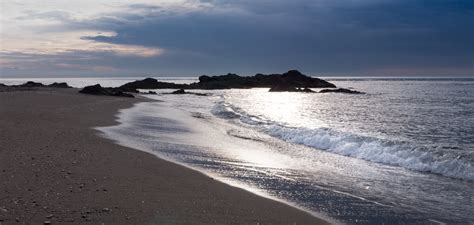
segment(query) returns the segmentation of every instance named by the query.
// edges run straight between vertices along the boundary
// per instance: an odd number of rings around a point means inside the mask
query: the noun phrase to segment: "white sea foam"
[[[289,127],[279,123],[267,120],[248,114],[242,110],[223,101],[219,101],[212,110],[212,114],[225,119],[237,120],[244,125],[251,126],[265,133],[288,142],[299,144],[341,155],[362,159],[373,162],[402,167],[413,170],[433,173],[449,177],[462,179],[470,181],[474,181],[474,168],[472,163],[473,155],[469,152],[457,152],[454,155],[452,152],[429,148],[425,146],[417,146],[413,144],[399,141],[387,140],[338,131],[328,128],[319,128]]]

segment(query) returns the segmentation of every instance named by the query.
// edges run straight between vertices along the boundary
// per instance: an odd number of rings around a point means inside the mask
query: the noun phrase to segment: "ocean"
[[[199,171],[225,183],[243,188],[257,194],[293,205],[314,214],[337,222],[353,224],[472,224],[474,220],[474,92],[474,78],[324,78],[340,87],[351,88],[368,93],[364,95],[352,95],[336,93],[274,93],[266,89],[194,90],[209,96],[183,95],[167,95],[171,90],[156,90],[159,94],[145,96],[160,101],[139,103],[131,108],[121,110],[118,115],[120,124],[116,126],[98,128],[104,137],[112,139],[120,144],[152,153],[160,157]],[[75,78],[71,79],[32,79],[41,82],[65,81],[76,87],[99,83],[105,86],[117,86],[137,78]],[[196,78],[158,78],[165,81],[184,83],[195,82]],[[31,79],[0,79],[0,83],[15,84]]]

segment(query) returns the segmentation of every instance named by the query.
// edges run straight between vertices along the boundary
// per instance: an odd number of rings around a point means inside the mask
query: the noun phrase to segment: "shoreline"
[[[156,155],[118,145],[112,140],[101,137],[95,127],[111,126],[117,124],[116,115],[119,109],[128,108],[134,104],[146,100],[138,98],[134,99],[84,95],[77,93],[77,89],[58,89],[42,88],[28,91],[9,91],[0,93],[0,124],[2,128],[0,132],[0,189],[2,193],[0,200],[0,223],[41,223],[48,221],[54,224],[64,223],[147,224],[153,223],[194,224],[325,224],[326,222],[305,211],[275,200],[269,199],[209,178],[205,174],[159,158]]]

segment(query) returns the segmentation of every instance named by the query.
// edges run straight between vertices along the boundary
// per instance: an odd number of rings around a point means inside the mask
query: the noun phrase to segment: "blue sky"
[[[307,74],[325,76],[474,76],[474,1],[448,0],[294,0],[235,1],[231,0],[107,0],[57,1],[13,0],[1,2],[0,57],[1,76],[53,76],[57,77],[98,76],[191,76],[205,74],[221,74],[231,72],[246,75],[281,72],[295,68]]]

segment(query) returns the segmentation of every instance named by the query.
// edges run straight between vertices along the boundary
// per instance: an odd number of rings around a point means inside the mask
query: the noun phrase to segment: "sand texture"
[[[307,213],[284,204],[257,196],[249,192],[221,183],[193,170],[162,160],[150,154],[117,145],[110,140],[100,137],[92,127],[116,124],[114,116],[120,108],[127,108],[144,99],[85,95],[77,93],[77,89],[62,89],[40,88],[23,91],[12,90],[0,92],[0,224],[42,224],[49,222],[53,224],[246,224],[321,224],[325,222]]]

